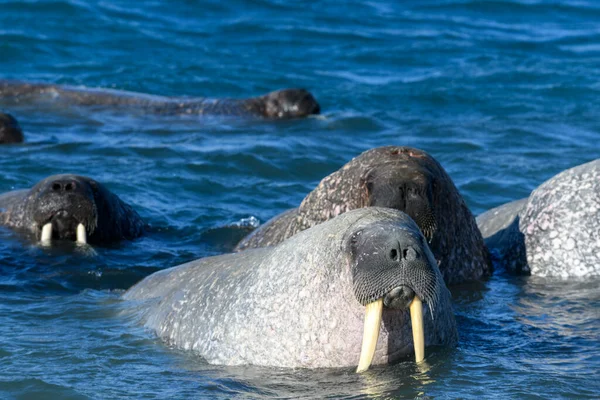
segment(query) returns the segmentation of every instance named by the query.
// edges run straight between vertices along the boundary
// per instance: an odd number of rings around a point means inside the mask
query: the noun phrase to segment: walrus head
[[[0,144],[5,143],[20,143],[24,141],[23,133],[16,119],[11,115],[7,113],[0,112]]]
[[[365,322],[361,355],[357,372],[368,369],[374,354],[384,308],[399,309],[410,309],[412,324],[414,349],[417,363],[424,359],[424,335],[422,309],[422,303],[427,303],[432,316],[444,284],[435,259],[422,235],[412,221],[408,221],[404,226],[388,222],[382,222],[371,224],[353,233],[346,241],[346,247],[349,252],[354,294],[357,300],[366,307]]]
[[[130,221],[128,216],[130,212],[137,217],[137,213],[130,209],[113,194],[93,179],[75,175],[66,174],[51,176],[41,181],[31,189],[27,198],[26,211],[31,222],[31,229],[44,244],[52,240],[72,240],[81,243],[97,243],[132,236],[137,236],[134,231],[142,229],[137,227],[137,221]]]
[[[261,111],[266,118],[277,119],[285,119],[300,118],[320,113],[320,107],[313,95],[305,89],[283,89],[277,91],[271,92],[259,98],[262,104]]]
[[[429,156],[425,153],[419,150],[406,147],[389,148],[389,154],[367,171],[362,178],[364,192],[363,206],[375,206],[392,208],[404,211],[415,221],[427,239],[431,242],[438,227],[437,218],[433,204],[436,200],[436,178],[439,174],[432,163],[428,162]]]

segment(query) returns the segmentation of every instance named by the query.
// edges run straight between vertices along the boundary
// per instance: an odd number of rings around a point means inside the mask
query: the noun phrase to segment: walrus
[[[387,146],[368,150],[350,161],[339,170],[324,178],[314,190],[306,196],[298,208],[287,211],[271,219],[245,238],[236,246],[235,251],[272,245],[301,231],[352,209],[372,206],[389,207],[403,211],[413,218],[427,239],[447,284],[480,279],[492,274],[492,265],[488,252],[474,218],[451,179],[440,164],[424,151],[408,147]]]
[[[0,112],[0,144],[11,143],[20,143],[24,141],[24,136],[22,130],[17,121],[11,114]]]
[[[399,210],[371,207],[351,211],[299,233],[275,246],[204,258],[154,273],[132,287],[122,297],[129,301],[136,300],[134,310],[146,326],[171,345],[186,350],[194,351],[212,364],[310,368],[359,366],[357,371],[363,371],[373,364],[386,364],[415,352],[416,361],[423,360],[424,345],[455,345],[458,337],[449,293],[425,239],[412,219]]]
[[[4,225],[29,235],[45,244],[53,240],[68,240],[80,243],[99,244],[108,243],[124,239],[133,239],[142,235],[148,227],[135,210],[95,180],[87,177],[69,174],[61,174],[45,178],[30,189],[13,191],[0,195],[0,224]]]
[[[261,96],[242,99],[233,99],[229,98],[217,99],[186,97],[169,97],[106,89],[98,89],[41,83],[29,83],[18,81],[0,80],[0,97],[11,101],[15,103],[47,101],[68,105],[89,106],[99,106],[140,109],[148,113],[172,115],[216,115],[239,116],[252,116],[270,119],[287,119],[304,117],[314,114],[319,114],[320,107],[313,95],[305,89],[284,89],[271,92]]]
[[[540,185],[526,198],[508,203],[490,210],[477,217],[477,223],[494,259],[509,272],[541,276],[572,277],[600,276],[600,159],[598,159],[561,172]]]

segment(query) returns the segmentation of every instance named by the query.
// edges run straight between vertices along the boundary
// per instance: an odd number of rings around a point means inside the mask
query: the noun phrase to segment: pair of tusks
[[[43,226],[41,236],[41,242],[47,243],[51,241],[52,237],[52,223],[48,223]],[[87,236],[84,224],[79,223],[77,227],[77,235],[76,242],[82,244],[87,244]]]
[[[359,363],[356,372],[359,373],[366,371],[370,366],[374,355],[379,334],[383,310],[383,298],[366,305],[362,346]],[[422,306],[422,300],[415,296],[409,307],[410,310],[415,357],[415,361],[418,363],[424,360],[424,330]]]

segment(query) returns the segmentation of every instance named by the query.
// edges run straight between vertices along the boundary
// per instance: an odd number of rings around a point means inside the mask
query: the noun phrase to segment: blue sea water
[[[486,283],[452,288],[461,339],[457,349],[429,349],[426,366],[406,361],[358,375],[350,369],[312,371],[208,365],[198,356],[169,348],[123,313],[122,291],[154,271],[204,256],[230,251],[237,231],[222,227],[245,223],[251,216],[263,221],[295,205],[325,176],[368,148],[386,145],[408,145],[426,150],[446,168],[474,213],[523,197],[554,173],[600,157],[600,3],[593,1],[478,0],[305,2],[272,1],[166,1],[0,0],[0,77],[178,96],[248,97],[285,87],[306,87],[320,102],[324,118],[271,122],[244,119],[153,116],[127,112],[34,104],[0,105],[18,118],[26,134],[25,144],[0,147],[0,192],[29,187],[50,174],[72,172],[94,177],[131,204],[152,225],[152,233],[138,240],[95,249],[95,255],[69,246],[42,248],[0,227],[0,398],[34,399],[177,398],[600,398],[600,281],[579,282],[496,275]]]

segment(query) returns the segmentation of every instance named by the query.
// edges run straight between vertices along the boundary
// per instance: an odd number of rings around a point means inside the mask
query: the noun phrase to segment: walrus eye
[[[353,245],[357,244],[358,241],[361,234],[362,234],[362,230],[358,230],[358,231],[354,233],[351,237],[351,244]]]
[[[348,243],[352,257],[356,257],[357,253],[357,248],[359,244],[359,240],[363,232],[363,230],[361,229],[352,234],[352,235],[347,243]]]

